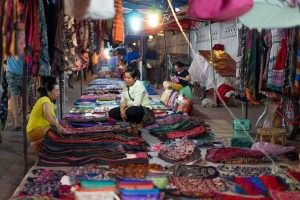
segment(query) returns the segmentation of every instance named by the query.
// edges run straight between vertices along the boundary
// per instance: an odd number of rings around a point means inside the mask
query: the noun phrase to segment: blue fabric
[[[137,59],[141,57],[138,52],[137,52],[133,50],[132,52],[128,52],[127,57],[127,61],[129,65],[131,61]]]
[[[13,56],[9,56],[7,59],[7,72],[10,72],[21,75],[23,74],[23,57],[20,55],[18,55],[18,59],[17,62]]]
[[[150,87],[146,87],[147,93],[150,95],[158,95],[158,93]]]

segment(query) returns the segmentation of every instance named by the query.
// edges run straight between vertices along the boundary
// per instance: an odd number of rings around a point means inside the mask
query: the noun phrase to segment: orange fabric
[[[113,40],[115,43],[124,43],[124,28],[123,19],[122,4],[122,0],[115,0],[115,5],[116,13],[113,24],[113,28],[112,32]]]

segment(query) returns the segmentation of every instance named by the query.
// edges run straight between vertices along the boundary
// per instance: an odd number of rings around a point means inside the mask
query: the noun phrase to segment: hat
[[[300,25],[300,10],[298,5],[292,5],[287,2],[289,1],[269,0],[254,0],[254,7],[248,12],[239,18],[240,22],[246,26],[250,28],[263,28],[267,29],[276,28],[286,28],[295,26]]]

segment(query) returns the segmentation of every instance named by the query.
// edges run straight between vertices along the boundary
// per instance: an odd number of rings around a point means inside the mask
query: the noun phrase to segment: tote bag
[[[191,17],[197,18],[205,20],[218,21],[228,21],[236,18],[244,14],[250,10],[253,6],[254,4],[253,0],[190,0],[189,4],[189,8],[188,12]]]

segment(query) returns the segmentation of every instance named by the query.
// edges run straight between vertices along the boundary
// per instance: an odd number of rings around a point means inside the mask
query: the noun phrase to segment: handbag
[[[188,12],[191,17],[197,18],[205,20],[218,21],[228,21],[236,18],[240,16],[241,16],[247,12],[252,8],[254,4],[253,0],[200,0],[190,0],[189,3],[189,8]]]
[[[192,107],[192,100],[188,99],[185,97],[181,95],[178,98],[177,102],[178,104],[178,108],[177,106],[176,112],[180,112],[189,113]]]
[[[178,94],[178,91],[174,91],[171,95],[168,101],[167,106],[168,108],[173,109],[174,103]]]
[[[174,91],[172,88],[167,88],[163,93],[160,99],[160,102],[166,105],[167,105],[170,97]]]

